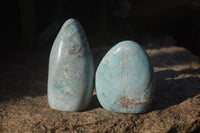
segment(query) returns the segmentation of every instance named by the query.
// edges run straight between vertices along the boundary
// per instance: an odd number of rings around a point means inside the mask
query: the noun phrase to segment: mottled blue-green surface
[[[73,19],[69,19],[64,23],[57,36],[54,42],[51,50],[49,63],[48,88],[48,101],[51,108],[64,111],[79,111],[85,108],[89,103],[91,99],[93,91],[94,86],[94,68],[92,56],[88,44],[87,39],[83,30],[81,26],[77,20]]]
[[[132,41],[124,41],[117,44],[110,50],[108,52],[102,60],[99,65],[96,72],[96,91],[98,99],[100,103],[105,109],[116,112],[129,113],[141,113],[146,111],[152,101],[154,89],[153,69],[148,56],[142,47],[136,43]]]

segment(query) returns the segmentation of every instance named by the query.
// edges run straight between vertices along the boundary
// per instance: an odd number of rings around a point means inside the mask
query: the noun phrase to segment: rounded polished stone
[[[112,48],[108,52],[102,60],[99,65],[96,72],[96,91],[98,99],[100,103],[105,109],[116,112],[129,113],[142,113],[146,111],[150,104],[153,98],[154,86],[153,69],[148,56],[145,51],[141,46],[136,43],[132,41],[124,41],[119,43]]]
[[[89,103],[91,99],[93,91],[94,85],[94,66],[92,56],[88,44],[85,34],[81,26],[77,20],[73,19],[69,19],[64,23],[57,36],[54,42],[51,50],[49,64],[48,87],[48,101],[51,108],[64,111],[79,111],[84,109]]]

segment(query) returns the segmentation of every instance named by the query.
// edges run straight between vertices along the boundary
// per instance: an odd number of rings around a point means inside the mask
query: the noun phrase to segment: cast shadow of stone
[[[193,55],[188,51],[184,49],[180,49],[176,51],[172,52],[169,51],[174,49],[172,47],[171,49],[166,47],[166,51],[165,52],[161,52],[150,57],[151,60],[155,70],[156,85],[155,94],[153,101],[148,111],[148,112],[156,110],[161,110],[167,108],[171,106],[180,104],[182,102],[187,99],[195,96],[200,93],[200,71],[199,58]]]
[[[187,70],[177,71],[169,70],[156,72],[155,75],[156,81],[156,85],[155,96],[151,105],[149,111],[157,110],[161,110],[180,103],[187,99],[195,96],[200,93],[200,78],[196,76],[193,75],[199,73],[200,75],[200,69],[195,70],[189,69],[185,69]]]
[[[96,94],[94,95],[93,96],[90,103],[88,107],[84,110],[82,111],[87,111],[92,110],[98,108],[102,108],[101,104],[99,102]]]

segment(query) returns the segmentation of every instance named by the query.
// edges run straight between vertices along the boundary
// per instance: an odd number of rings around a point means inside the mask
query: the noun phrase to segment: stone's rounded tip
[[[67,20],[63,23],[67,25],[71,23],[78,22],[76,19],[72,18],[71,18]]]
[[[76,19],[72,18],[71,18],[67,20],[66,20],[63,25],[62,27],[64,27],[64,29],[68,29],[69,26],[70,28],[70,26],[79,24],[79,23]]]
[[[72,36],[76,34],[76,36],[78,35],[82,36],[86,36],[85,35],[84,31],[81,25],[76,19],[72,18],[71,18],[67,20],[66,20],[63,25],[61,29],[60,30],[60,34],[64,34],[62,35],[65,36],[65,39],[68,35],[68,37]]]
[[[122,41],[116,44],[113,48],[121,47],[125,47],[123,46],[131,48],[137,47],[141,47],[138,43],[131,40],[124,40],[126,41]],[[112,48],[111,47],[111,49],[112,49]]]
[[[131,40],[125,40],[123,41],[122,41],[116,44],[117,45],[121,44],[122,45],[128,43],[129,44],[140,45],[136,42]]]
[[[101,105],[106,109],[111,111],[125,113],[142,113],[147,110],[152,100],[153,96],[154,88],[153,69],[150,62],[148,56],[145,51],[138,43],[131,41],[122,41],[117,44],[109,50],[100,63],[97,69],[96,74],[96,90],[97,96]]]

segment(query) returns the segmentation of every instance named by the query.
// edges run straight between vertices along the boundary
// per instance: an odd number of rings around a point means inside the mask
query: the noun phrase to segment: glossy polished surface
[[[149,106],[151,102],[153,97],[154,87],[153,70],[148,56],[142,47],[136,43],[132,41],[123,41],[114,46],[105,56],[102,60],[97,69],[96,76],[96,88],[97,96],[101,104],[105,109],[116,112],[129,113],[141,113],[146,111]]]
[[[92,56],[88,44],[87,39],[83,30],[81,26],[77,20],[73,19],[69,19],[64,23],[57,36],[54,42],[51,50],[49,64],[48,87],[48,101],[51,108],[64,111],[79,111],[84,109],[89,103],[91,99],[93,91],[94,85],[94,68]]]

